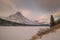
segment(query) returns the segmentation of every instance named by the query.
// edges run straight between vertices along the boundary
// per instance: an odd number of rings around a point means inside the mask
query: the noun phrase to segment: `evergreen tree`
[[[50,27],[53,27],[55,25],[55,21],[53,15],[51,15],[50,22]]]

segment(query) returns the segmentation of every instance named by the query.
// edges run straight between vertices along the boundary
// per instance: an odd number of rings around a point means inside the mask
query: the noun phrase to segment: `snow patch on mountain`
[[[4,16],[3,19],[8,20],[14,22],[25,24],[34,25],[41,25],[39,23],[31,20],[25,17],[19,12],[17,12],[17,13],[9,16],[5,18]]]

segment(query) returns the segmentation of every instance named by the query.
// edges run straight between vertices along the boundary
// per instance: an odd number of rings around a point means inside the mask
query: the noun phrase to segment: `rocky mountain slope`
[[[38,22],[33,21],[29,19],[24,16],[19,12],[16,12],[16,14],[11,15],[7,17],[0,17],[0,25],[4,25],[2,26],[6,25],[10,26],[14,25],[12,26],[16,25],[19,26],[17,25],[22,25],[35,26],[41,26],[39,25],[43,26],[42,25],[48,26],[48,24],[41,24]]]
[[[41,25],[37,22],[34,22],[29,19],[25,17],[19,12],[16,12],[18,13],[8,16],[9,17],[0,18],[0,25],[23,25],[21,24],[26,25]]]
[[[11,15],[5,19],[7,20],[19,23],[27,24],[38,25],[40,23],[34,22],[24,16],[19,12],[18,12],[15,14]]]

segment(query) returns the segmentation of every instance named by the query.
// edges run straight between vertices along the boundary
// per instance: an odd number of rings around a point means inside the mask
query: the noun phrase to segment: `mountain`
[[[20,23],[14,22],[7,20],[0,18],[0,26],[50,26],[47,24],[42,24],[38,25],[28,24]]]
[[[14,23],[12,22],[22,24],[33,25],[41,25],[37,22],[32,21],[21,14],[21,12],[16,12],[16,14],[11,15],[7,17],[3,17],[3,19],[1,16],[0,21],[1,21],[5,22],[4,23],[9,21],[9,23]],[[5,21],[3,21],[3,20],[4,20]],[[3,22],[0,22],[1,23]]]
[[[27,24],[25,24],[13,22],[0,18],[0,26],[22,26]]]
[[[32,26],[41,26],[39,25],[44,26],[44,25],[47,26],[49,24],[41,24],[35,21],[33,21],[27,18],[20,13],[22,12],[16,12],[16,14],[11,15],[7,17],[0,17],[0,25],[4,25],[11,26],[16,26],[20,25],[18,26],[22,25],[23,27],[23,25]]]
[[[11,15],[5,19],[13,22],[15,22],[25,24],[36,25],[40,24],[36,22],[34,22],[24,16],[19,12],[18,12],[15,14]]]

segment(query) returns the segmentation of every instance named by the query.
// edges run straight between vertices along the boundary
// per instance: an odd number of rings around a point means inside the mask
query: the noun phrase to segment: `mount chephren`
[[[11,15],[7,17],[2,18],[1,16],[0,19],[0,25],[3,26],[21,26],[19,25],[24,26],[35,26],[38,25],[36,26],[41,25],[40,23],[33,21],[32,21],[29,19],[25,17],[20,13],[22,12],[16,12],[16,14]]]

